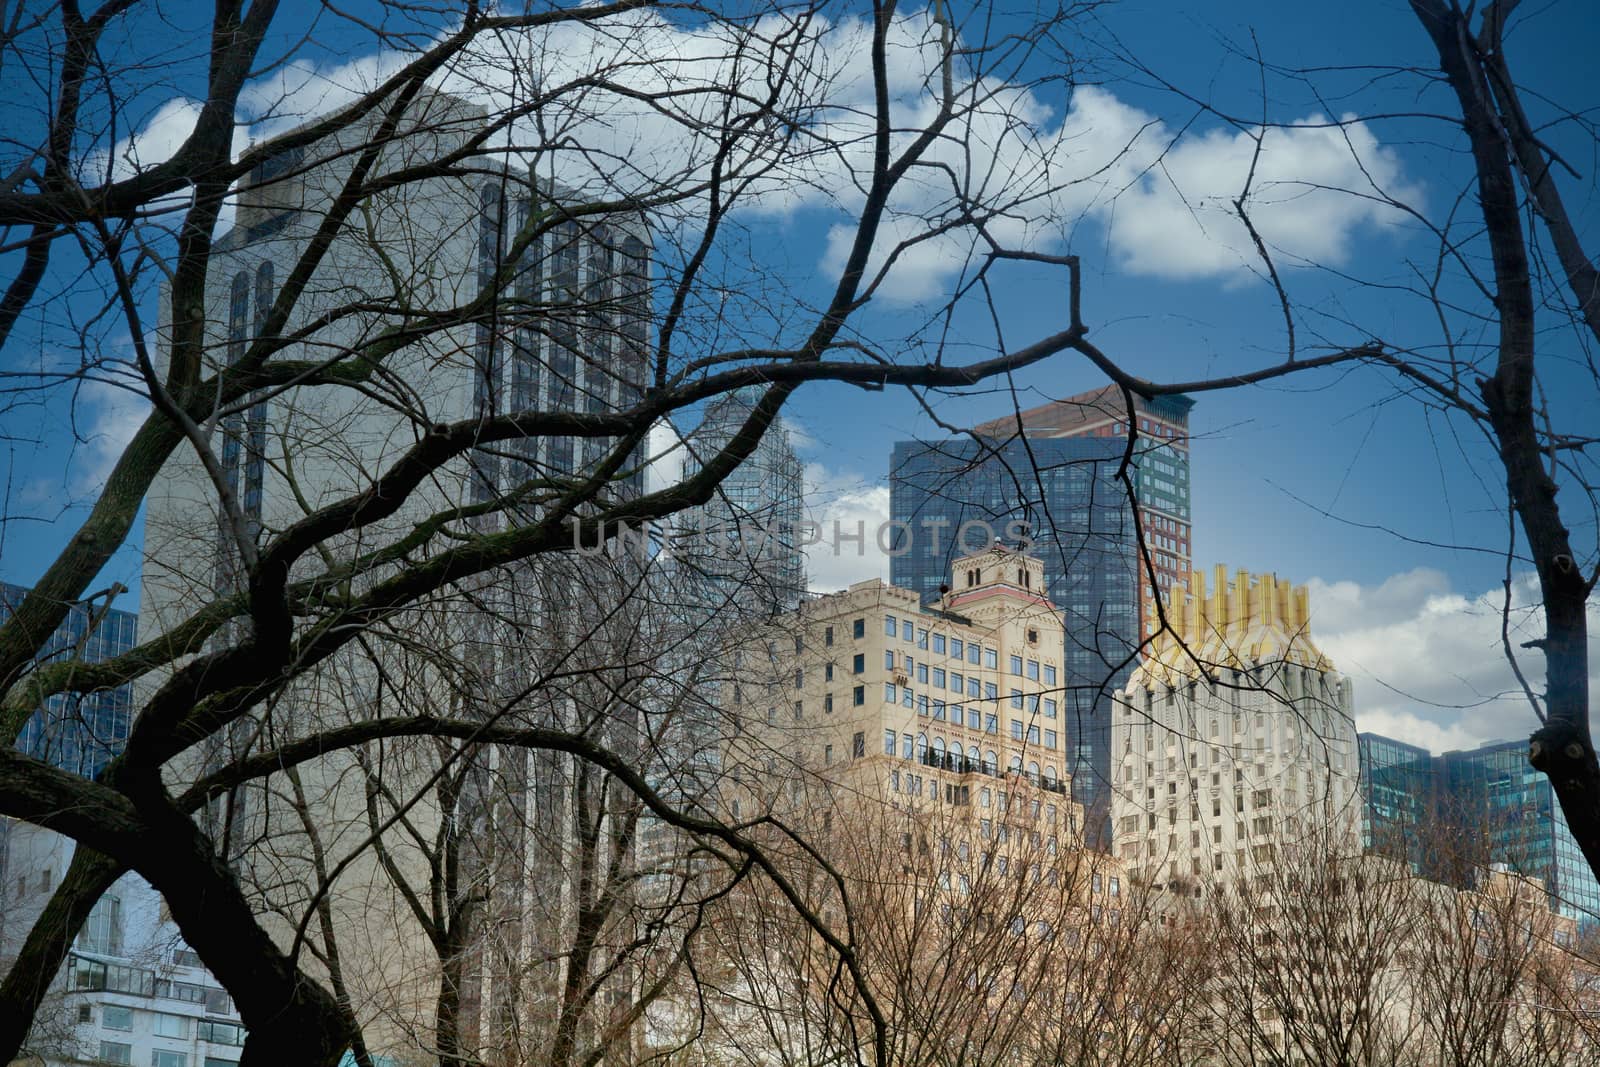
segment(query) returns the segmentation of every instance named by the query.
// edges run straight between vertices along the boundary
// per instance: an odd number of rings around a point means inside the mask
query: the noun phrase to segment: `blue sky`
[[[1227,217],[1246,139],[1196,100],[1232,116],[1289,123],[1326,115],[1390,115],[1352,129],[1356,153],[1388,191],[1439,217],[1467,182],[1449,128],[1413,113],[1447,111],[1449,100],[1419,76],[1378,69],[1386,65],[1430,66],[1430,45],[1404,3],[1189,5],[1133,0],[1103,7],[1066,37],[1086,63],[1075,96],[1057,84],[1036,91],[1042,129],[1071,131],[1071,166],[1127,145],[1116,133],[1140,129],[1147,166],[1127,170],[1125,184],[1063,199],[1064,213],[1030,240],[1084,257],[1084,309],[1096,343],[1134,372],[1154,379],[1195,378],[1278,361],[1286,337],[1275,295],[1238,254],[1242,234]],[[1196,565],[1223,562],[1313,583],[1317,624],[1342,667],[1357,675],[1365,725],[1438,747],[1524,732],[1531,719],[1514,701],[1477,702],[1506,688],[1493,615],[1477,597],[1500,588],[1506,524],[1491,452],[1467,421],[1427,412],[1380,371],[1355,367],[1200,397],[1192,414]],[[1435,345],[1440,332],[1425,301],[1381,287],[1405,282],[1431,267],[1437,244],[1413,222],[1362,199],[1288,184],[1287,177],[1347,187],[1360,183],[1349,152],[1326,130],[1298,129],[1276,139],[1257,211],[1296,303],[1302,353],[1379,338],[1401,345]],[[32,582],[69,531],[140,407],[123,394],[100,386],[78,397],[79,442],[71,450],[66,397],[9,413],[0,455],[8,490],[0,578]],[[938,433],[911,395],[825,385],[800,391],[789,414],[811,474],[818,515],[869,519],[886,511],[887,458],[892,441]],[[1512,36],[1512,63],[1531,90],[1580,111],[1600,104],[1587,62],[1600,45],[1600,14],[1589,4],[1566,2],[1524,11]],[[827,202],[805,201],[749,220],[779,284],[804,298],[827,291],[836,262],[829,229],[845,221]],[[854,327],[892,349],[921,334],[929,309],[917,299],[949,285],[951,261],[932,257],[899,272]],[[1021,345],[1066,323],[1061,275],[1014,265],[997,274],[997,312],[1007,344]],[[138,97],[150,153],[184,123],[184,97],[198,97],[186,26],[142,27],[177,40],[170,81]],[[300,70],[334,87],[372,58],[372,49],[323,16]],[[1031,369],[1015,381],[1024,405],[1104,384],[1083,359],[1068,355]],[[66,295],[0,356],[9,371],[35,363],[73,314],[87,314],[89,294]],[[1568,126],[1549,131],[1581,172],[1563,185],[1581,229],[1598,246],[1591,151]],[[1549,358],[1552,405],[1568,427],[1600,425],[1594,386]],[[1009,412],[1013,399],[1002,389],[933,399],[942,418],[966,425]],[[818,586],[883,572],[881,559],[813,557]],[[973,308],[954,322],[967,359],[995,345],[988,316]],[[1574,537],[1591,558],[1596,538],[1592,515],[1573,510]],[[108,577],[137,585],[136,545],[115,560]],[[1569,336],[1554,333],[1543,357],[1583,357]],[[1263,79],[1249,55],[1257,48],[1274,70]],[[1300,255],[1337,270],[1296,266]],[[1287,69],[1319,68],[1314,78],[1287,74]]]

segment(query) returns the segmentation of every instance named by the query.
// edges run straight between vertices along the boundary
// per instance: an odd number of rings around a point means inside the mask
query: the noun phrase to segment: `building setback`
[[[918,592],[926,604],[935,601],[953,559],[991,537],[1026,540],[1043,563],[1048,596],[1064,611],[1064,674],[1061,698],[1067,717],[1069,766],[1078,796],[1088,810],[1090,837],[1101,841],[1108,830],[1110,695],[1126,683],[1142,633],[1155,632],[1155,590],[1181,590],[1189,572],[1191,535],[1189,495],[1188,412],[1193,402],[1184,396],[1136,402],[1132,464],[1137,510],[1117,474],[1128,451],[1129,424],[1119,391],[1104,389],[1045,405],[976,427],[977,439],[897,442],[891,458],[891,583]],[[1141,531],[1155,575],[1153,586],[1138,547]]]
[[[1523,876],[1542,880],[1553,909],[1587,927],[1600,921],[1600,885],[1573,837],[1548,778],[1528,765],[1526,741],[1488,742],[1476,748],[1431,755],[1427,750],[1372,733],[1360,734],[1364,840],[1370,849],[1405,861],[1425,876],[1463,886],[1472,884],[1482,869],[1498,864]]]
[[[1112,730],[1115,787],[1112,803],[1115,855],[1154,884],[1235,875],[1272,862],[1278,849],[1314,839],[1335,857],[1360,852],[1357,794],[1357,743],[1351,707],[1351,685],[1315,645],[1309,633],[1309,599],[1306,589],[1240,570],[1231,577],[1219,565],[1208,593],[1204,575],[1196,571],[1174,631],[1160,635],[1116,701]]]

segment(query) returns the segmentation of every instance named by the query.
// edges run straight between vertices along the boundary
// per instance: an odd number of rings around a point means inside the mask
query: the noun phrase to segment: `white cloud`
[[[833,471],[815,462],[805,467],[806,518],[817,525],[818,541],[806,547],[808,584],[813,591],[832,592],[869,578],[888,578],[889,559],[879,542],[879,532],[889,518],[889,488],[850,473]]]
[[[1064,109],[1031,88],[981,76],[956,86],[961,112],[891,198],[868,268],[875,271],[897,245],[907,245],[876,295],[890,304],[925,300],[940,295],[983,246],[965,213],[985,211],[988,234],[1011,248],[1064,251],[1072,228],[1087,217],[1104,227],[1111,256],[1132,273],[1178,279],[1245,280],[1256,263],[1253,242],[1232,208],[1252,166],[1256,135],[1263,139],[1248,205],[1254,222],[1284,268],[1303,262],[1345,265],[1358,234],[1395,226],[1402,217],[1376,191],[1413,201],[1421,195],[1395,154],[1358,121],[1335,129],[1323,115],[1309,115],[1283,129],[1185,132],[1093,85],[1077,88]],[[627,196],[655,188],[683,188],[708,174],[727,105],[767,96],[769,79],[790,79],[779,106],[789,123],[752,128],[732,158],[746,173],[773,165],[743,193],[744,211],[780,218],[805,210],[800,226],[826,225],[821,268],[837,276],[846,261],[873,160],[868,54],[872,26],[858,18],[709,26],[670,21],[656,12],[635,12],[595,22],[563,22],[536,31],[488,35],[433,79],[436,86],[497,112],[540,93],[550,96],[518,133],[518,143],[538,143],[537,171],[587,196]],[[348,103],[398,69],[405,57],[381,51],[327,67],[291,62],[248,86],[241,99],[239,146]],[[939,29],[926,10],[896,17],[889,32],[889,86],[898,153],[935,114]],[[181,98],[165,105],[114,154],[129,167],[166,158],[192,127],[199,105]],[[694,234],[704,210],[699,200],[656,212],[659,232]],[[802,58],[780,72],[788,48]]]
[[[676,429],[668,419],[662,419],[651,428],[646,443],[645,492],[656,492],[669,487],[681,481],[688,456],[687,447]]]
[[[1528,735],[1537,722],[1506,660],[1501,639],[1503,590],[1467,595],[1457,592],[1441,572],[1419,569],[1398,574],[1375,586],[1317,580],[1309,581],[1313,635],[1338,668],[1354,680],[1357,726],[1439,751]],[[1509,633],[1514,647],[1543,633],[1536,578],[1528,572],[1514,579]],[[1519,664],[1536,694],[1543,690],[1543,662],[1540,654],[1518,648]],[[1600,699],[1600,640],[1592,639],[1590,700]],[[1600,606],[1591,605],[1591,634],[1600,633]]]

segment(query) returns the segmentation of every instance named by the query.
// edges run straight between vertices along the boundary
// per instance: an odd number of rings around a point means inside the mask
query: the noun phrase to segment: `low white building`
[[[1204,574],[1194,573],[1190,595],[1151,646],[1112,706],[1113,851],[1133,870],[1153,884],[1232,875],[1272,861],[1276,848],[1313,839],[1335,855],[1359,852],[1358,754],[1349,683],[1310,638],[1308,590],[1240,570],[1231,577],[1218,565],[1209,594]]]
[[[57,1067],[72,1064],[117,1064],[141,1067],[231,1067],[239,1061],[245,1032],[232,1000],[181,937],[164,908],[160,895],[138,875],[126,874],[95,905],[37,1017],[19,1062]],[[12,958],[67,868],[74,843],[60,835],[12,820],[0,820],[0,959]]]

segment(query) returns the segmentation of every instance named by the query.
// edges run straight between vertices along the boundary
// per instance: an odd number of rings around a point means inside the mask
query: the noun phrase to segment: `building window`
[[[897,751],[897,734],[895,730],[890,729],[885,731],[884,740],[884,754],[890,756],[895,756]]]
[[[992,648],[985,648],[983,652],[984,666],[989,669],[997,669],[998,663],[998,654],[996,650]]]
[[[892,615],[885,616],[885,634],[890,637],[898,637],[897,630],[896,618]]]
[[[824,762],[825,766],[832,766],[834,755],[834,747],[831,745],[825,745]]]
[[[80,947],[85,951],[108,955],[122,955],[122,917],[119,897],[107,894],[93,905],[79,940]]]
[[[855,759],[863,758],[865,754],[865,733],[859,731],[853,734],[852,743],[852,758]]]
[[[825,647],[831,647],[834,643],[834,626],[826,626],[824,634],[824,643]]]
[[[1010,723],[1010,731],[1012,739],[1016,741],[1023,741],[1024,731],[1023,723],[1019,720],[1012,719]]]
[[[834,675],[834,666],[831,662],[824,665],[824,680],[827,682],[832,682]]]
[[[998,718],[997,714],[986,714],[984,718],[985,720],[984,731],[989,734],[997,734],[998,730]]]
[[[1031,659],[1027,661],[1027,677],[1031,680],[1038,681],[1040,676],[1040,665],[1038,661]]]
[[[1043,735],[1044,737],[1044,747],[1052,750],[1058,748],[1058,735],[1056,731],[1050,730],[1046,730]]]
[[[885,683],[884,688],[884,701],[890,704],[895,704],[897,701],[897,693],[896,686],[892,683]]]
[[[1023,675],[1023,659],[1019,656],[1013,655],[1009,657],[1010,673],[1017,676]]]
[[[1053,686],[1057,684],[1057,670],[1055,666],[1047,664],[1043,668],[1044,678],[1045,684]]]
[[[964,642],[960,638],[951,637],[949,644],[949,654],[955,659],[960,660],[964,654]]]
[[[1057,701],[1053,699],[1047,698],[1043,702],[1044,715],[1048,718],[1053,719],[1057,717]]]
[[[929,681],[929,668],[926,662],[918,664],[916,670],[917,681],[922,684],[927,684]]]
[[[852,636],[856,639],[862,639],[865,635],[865,618],[860,618],[853,621],[852,626]]]
[[[1011,689],[1009,694],[1011,706],[1016,709],[1021,709],[1023,706],[1023,695],[1021,691],[1017,689]]]
[[[172,1015],[163,1013],[155,1013],[153,1032],[158,1036],[180,1038],[188,1038],[190,1034],[190,1025],[191,1021],[188,1017]]]
[[[865,667],[865,655],[860,653],[853,655],[852,666],[852,673],[858,675],[864,673]]]
[[[986,700],[998,701],[998,688],[996,683],[990,682],[984,683],[984,696]]]
[[[892,671],[895,666],[895,653],[891,650],[886,650],[885,655],[885,669]]]
[[[152,1052],[152,1067],[186,1067],[187,1056],[183,1053],[157,1049]]]
[[[865,686],[855,686],[853,692],[853,702],[854,706],[864,706],[866,702],[865,699]]]
[[[124,1065],[131,1065],[132,1045],[127,1043],[102,1041],[99,1044],[99,1060],[107,1064]]]
[[[824,710],[825,714],[830,714],[834,711],[833,704],[833,694],[829,693],[824,695]]]
[[[946,654],[946,637],[941,634],[934,634],[932,637],[932,651],[939,654]]]
[[[796,669],[794,676],[794,688],[799,689],[804,687],[804,673],[803,669]]]
[[[1029,725],[1027,729],[1027,742],[1031,745],[1038,746],[1040,739],[1040,728],[1036,725]]]

